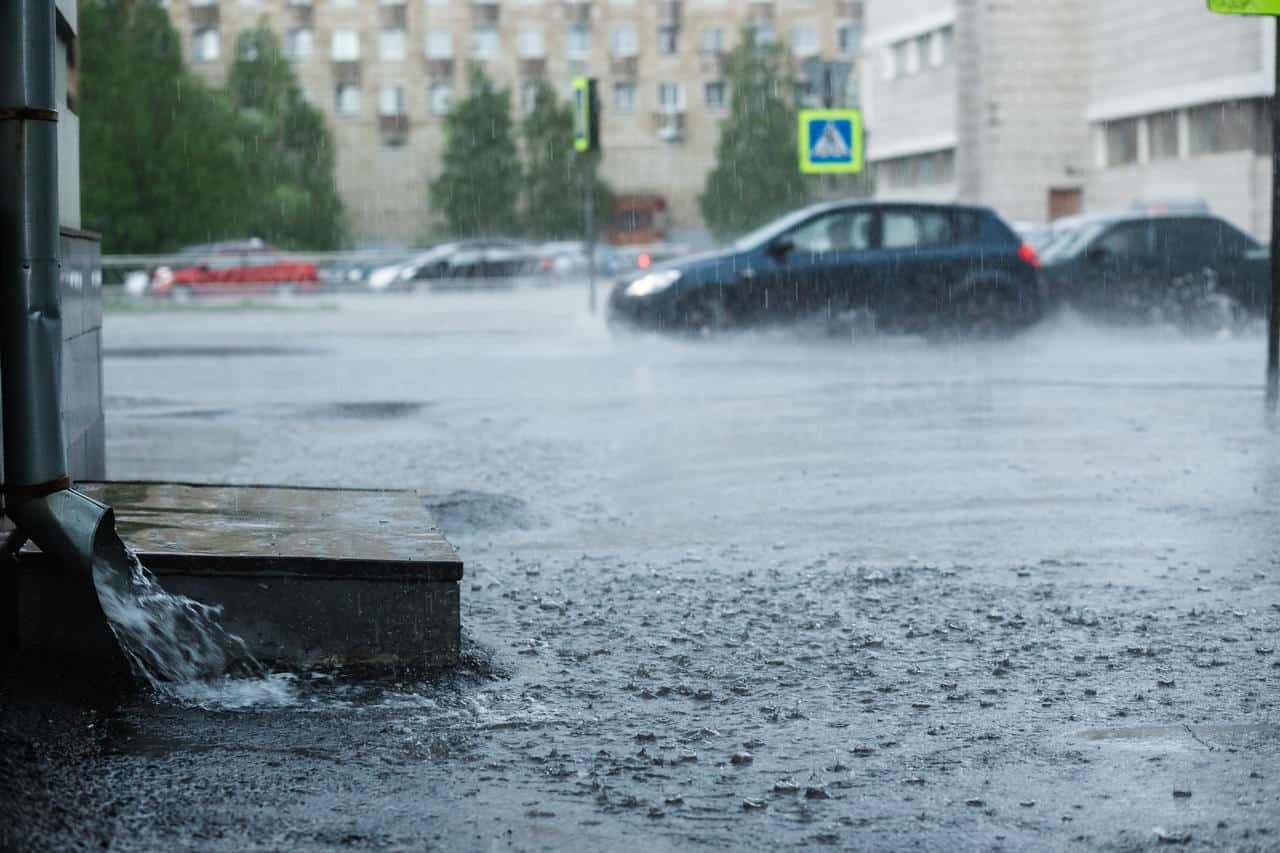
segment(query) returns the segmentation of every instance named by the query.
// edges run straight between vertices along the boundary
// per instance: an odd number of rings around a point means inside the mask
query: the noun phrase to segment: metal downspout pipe
[[[53,0],[1,0],[0,5],[0,388],[2,392],[5,509],[19,533],[63,565],[91,572],[95,548],[103,531],[115,538],[111,509],[71,489],[62,422],[61,387],[62,324],[61,319],[57,154],[57,105],[54,82],[55,10]]]

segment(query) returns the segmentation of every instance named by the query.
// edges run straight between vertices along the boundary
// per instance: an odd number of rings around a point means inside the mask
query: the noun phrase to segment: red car
[[[154,270],[151,276],[149,292],[153,297],[181,299],[196,295],[233,294],[272,292],[315,291],[318,287],[318,275],[314,263],[287,259],[276,249],[258,240],[245,242],[211,244],[184,248],[180,254],[192,256],[190,265],[162,266]]]

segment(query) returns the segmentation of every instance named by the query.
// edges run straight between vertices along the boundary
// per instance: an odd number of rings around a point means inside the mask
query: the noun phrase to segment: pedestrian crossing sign
[[[1226,14],[1264,15],[1280,15],[1280,0],[1209,0],[1209,7],[1211,11]]]
[[[798,150],[801,173],[811,174],[855,173],[861,171],[863,166],[863,140],[861,112],[853,109],[800,110],[798,126]]]

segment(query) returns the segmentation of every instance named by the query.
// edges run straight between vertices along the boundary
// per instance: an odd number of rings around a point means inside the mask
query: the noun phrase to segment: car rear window
[[[975,241],[978,229],[978,214],[969,210],[926,209],[891,209],[884,210],[882,217],[882,247],[887,249],[902,248],[926,248],[961,244]]]

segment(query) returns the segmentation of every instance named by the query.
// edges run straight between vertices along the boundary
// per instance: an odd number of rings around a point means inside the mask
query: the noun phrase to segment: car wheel
[[[992,285],[971,285],[954,297],[946,316],[944,334],[976,339],[992,339],[1006,336],[1029,323],[1032,312],[1015,294],[1003,287]]]
[[[734,319],[722,296],[716,293],[710,292],[696,295],[688,301],[680,317],[687,329],[705,335],[729,328],[734,325]]]

